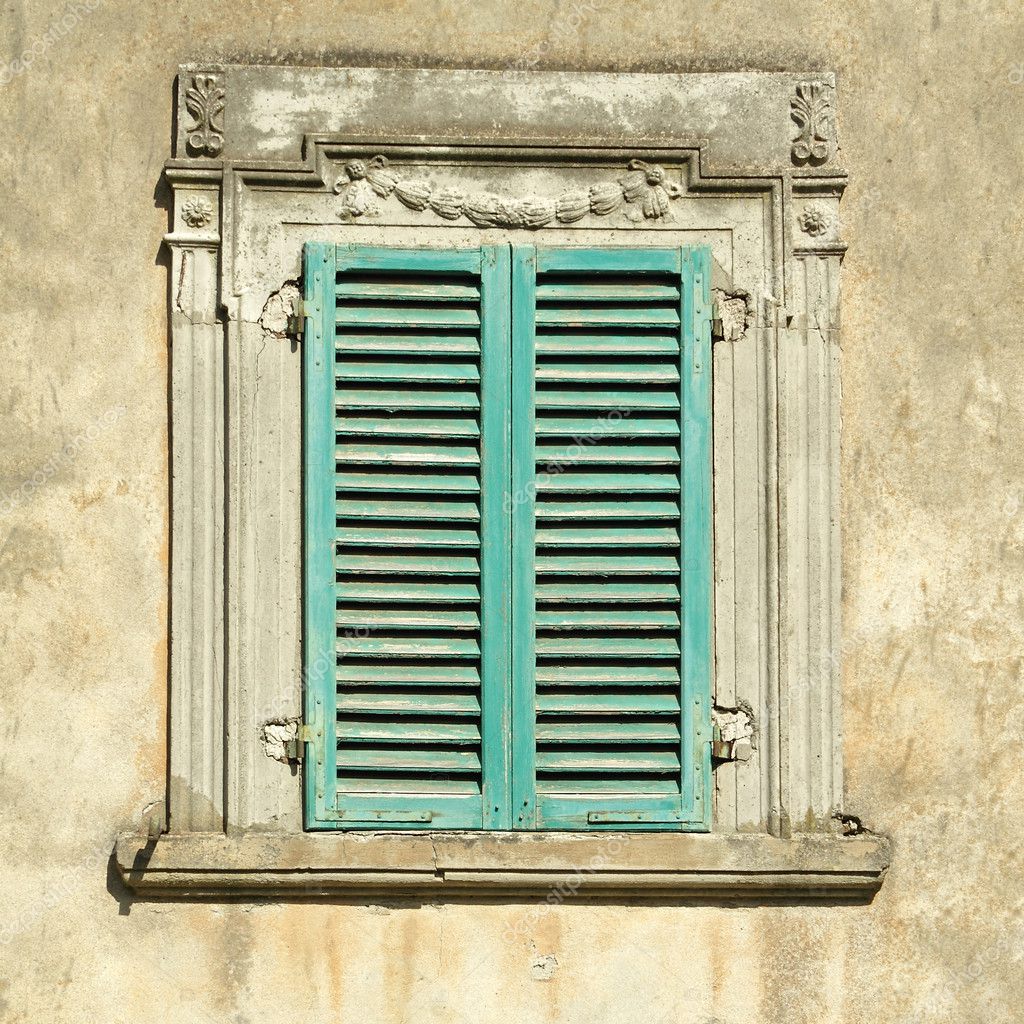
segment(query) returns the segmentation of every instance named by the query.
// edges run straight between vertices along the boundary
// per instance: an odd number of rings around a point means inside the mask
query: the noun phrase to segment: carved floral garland
[[[390,168],[386,156],[376,155],[368,160],[354,159],[344,165],[345,173],[336,180],[333,191],[341,196],[340,218],[348,220],[380,212],[376,200],[394,195],[407,208],[416,211],[429,209],[445,220],[455,221],[463,216],[478,226],[536,229],[555,222],[566,224],[578,221],[588,214],[607,216],[624,205],[627,216],[634,221],[659,219],[669,214],[671,202],[684,194],[679,184],[666,181],[662,166],[635,159],[628,162],[626,174],[614,182],[606,182],[567,191],[553,199],[533,196],[522,198],[506,197],[484,192],[466,192],[450,187],[437,187],[423,179],[404,179]]]

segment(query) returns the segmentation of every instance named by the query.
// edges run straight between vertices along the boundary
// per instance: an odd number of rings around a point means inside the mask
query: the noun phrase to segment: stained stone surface
[[[180,1021],[376,1020],[668,1021],[698,1024],[901,1021],[976,1023],[1018,1018],[1024,923],[1020,884],[1022,571],[1024,560],[1024,386],[1019,268],[1024,262],[1019,170],[1024,164],[1024,20],[1017,5],[998,1],[969,9],[946,0],[889,5],[726,2],[683,7],[651,2],[450,2],[311,4],[95,2],[59,9],[31,0],[3,10],[2,157],[0,448],[0,653],[3,711],[0,854],[7,902],[0,930],[0,1020],[120,1022],[159,1012]],[[108,863],[117,833],[138,828],[167,788],[169,503],[169,268],[160,241],[172,225],[161,170],[176,138],[170,88],[179,63],[202,62],[625,71],[835,70],[840,158],[851,179],[843,203],[842,479],[843,611],[840,653],[844,718],[845,807],[894,841],[893,867],[870,906],[809,900],[728,906],[694,899],[581,901],[565,891],[511,901],[134,902]],[[203,279],[187,267],[179,311],[186,317]],[[244,315],[258,325],[270,292],[263,292]],[[784,133],[777,159],[793,161]],[[457,108],[454,120],[486,115]]]

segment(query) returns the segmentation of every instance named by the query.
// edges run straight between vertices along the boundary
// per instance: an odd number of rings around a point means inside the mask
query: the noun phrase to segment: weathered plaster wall
[[[1015,2],[764,3],[729,0],[702,5],[601,0],[309,4],[97,2],[68,7],[12,0],[2,10],[0,338],[0,661],[3,699],[0,856],[6,903],[0,925],[0,1021],[351,1021],[467,1020],[700,1022],[1012,1021],[1020,1016],[1024,930],[1020,829],[1024,607],[1024,407],[1021,170],[1024,160],[1024,18]],[[165,772],[167,533],[167,276],[159,248],[166,221],[160,168],[169,148],[172,76],[178,62],[196,59],[360,63],[627,69],[834,68],[840,73],[840,138],[853,181],[842,209],[851,246],[844,275],[844,662],[847,806],[895,840],[895,864],[872,907],[470,904],[436,906],[136,904],[107,876],[110,845],[163,790]],[[36,43],[37,55],[22,74],[6,63]],[[46,32],[70,9],[79,13],[66,34]]]

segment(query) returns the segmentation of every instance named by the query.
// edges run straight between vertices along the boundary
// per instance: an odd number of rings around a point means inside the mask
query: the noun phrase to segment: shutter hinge
[[[711,326],[711,335],[712,343],[720,341],[724,341],[724,326],[718,302],[714,301],[712,304],[711,317],[712,315]]]
[[[745,737],[731,740],[723,740],[721,728],[716,724],[713,729],[712,748],[712,759],[718,761],[746,761],[750,759],[752,750],[750,739]]]
[[[304,747],[306,743],[315,744],[317,737],[316,731],[312,726],[303,724],[298,727],[298,733],[296,737],[287,741],[285,748],[289,762],[297,763],[304,760]]]
[[[304,300],[301,299],[297,301],[295,312],[287,316],[286,334],[290,337],[298,341],[302,340],[305,319],[310,313]]]

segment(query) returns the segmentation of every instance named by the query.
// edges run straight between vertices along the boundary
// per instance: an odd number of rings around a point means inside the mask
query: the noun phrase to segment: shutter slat
[[[400,527],[389,525],[375,527],[355,524],[347,520],[343,520],[345,532],[344,536],[346,545],[390,548],[395,546],[406,547],[479,548],[480,538],[478,531],[465,529],[419,528]]]
[[[474,501],[431,500],[427,501],[410,499],[404,500],[389,500],[376,495],[352,499],[340,499],[335,502],[336,517],[350,521],[363,520],[419,521],[478,522],[480,518],[479,505]]]
[[[603,773],[621,776],[651,773],[678,775],[680,768],[679,755],[673,751],[652,751],[639,749],[614,751],[544,749],[537,752],[536,765],[538,772],[589,773]]]
[[[461,817],[461,807],[466,801],[479,799],[479,785],[473,778],[446,778],[438,776],[417,777],[408,773],[389,773],[375,769],[370,775],[342,770],[340,774],[346,793],[372,798],[372,810],[385,811],[397,805],[400,809],[406,797],[391,797],[391,793],[400,788],[403,794],[428,795],[432,798],[432,806],[444,806],[450,802],[443,799],[437,801],[437,796],[457,798],[451,802],[453,816]],[[432,816],[431,827],[435,823]]]
[[[431,692],[421,693],[394,692],[390,691],[375,693],[349,690],[338,696],[338,713],[361,715],[396,715],[413,714],[417,715],[474,716],[479,715],[480,703],[478,695],[474,693]]]
[[[461,473],[453,473],[444,475],[400,473],[339,472],[336,477],[337,487],[342,490],[355,491],[380,491],[392,494],[424,492],[447,494],[463,492],[474,492],[479,490],[479,479],[475,474]]]
[[[336,378],[340,383],[357,382],[397,382],[455,384],[474,383],[479,380],[479,369],[475,364],[460,362],[420,362],[391,360],[376,362],[356,362],[341,359],[336,366]]]
[[[362,658],[366,657],[411,658],[433,657],[446,658],[477,658],[480,654],[479,644],[475,638],[464,638],[460,636],[382,636],[375,634],[370,636],[344,635],[337,640],[336,650],[339,655],[349,658]]]
[[[680,596],[678,584],[673,581],[633,581],[626,583],[609,583],[601,580],[586,584],[561,580],[545,580],[537,583],[535,589],[537,602],[571,604],[612,603],[641,604],[648,602],[679,602]]]
[[[430,306],[414,307],[401,304],[359,305],[339,305],[337,322],[339,327],[346,326],[386,328],[425,327],[434,329],[447,327],[458,328],[477,327],[481,323],[477,308],[456,306],[434,307]]]
[[[429,353],[448,356],[455,355],[477,355],[480,350],[479,335],[472,331],[456,332],[434,335],[412,330],[401,332],[396,330],[388,333],[373,334],[345,332],[337,337],[335,343],[336,352],[346,355],[392,355],[401,356],[414,355],[419,356]]]
[[[585,444],[565,445],[538,444],[536,450],[538,463],[622,465],[655,465],[666,466],[678,464],[680,460],[679,449],[673,446],[652,444],[628,446],[589,441]]]
[[[678,659],[680,652],[678,639],[671,631],[664,636],[625,636],[605,637],[586,634],[574,637],[558,634],[553,636],[539,635],[536,642],[537,657],[565,658],[632,657],[652,659]]]
[[[649,332],[634,334],[619,331],[602,334],[584,334],[577,331],[553,331],[537,337],[536,348],[537,354],[573,355],[628,355],[632,356],[655,355],[679,355],[679,335],[660,332]]]
[[[656,301],[678,303],[680,296],[678,285],[671,283],[644,283],[634,280],[617,281],[610,279],[606,281],[578,280],[571,283],[537,283],[536,298],[538,302],[562,300],[598,302],[645,303]]]
[[[414,711],[412,715],[403,716],[393,721],[385,721],[377,717],[371,716],[364,720],[351,717],[346,713],[339,715],[338,730],[339,739],[360,742],[384,741],[396,747],[417,746],[434,743],[468,746],[479,745],[479,726],[475,723],[422,721],[418,719],[419,712]]]
[[[545,472],[541,463],[536,481],[537,491],[543,493],[590,493],[606,491],[624,492],[630,494],[663,493],[677,493],[681,489],[678,474],[658,473],[606,473],[602,474],[567,472],[557,473]]]
[[[426,283],[408,279],[387,281],[373,280],[360,280],[358,274],[350,278],[343,275],[336,287],[336,297],[340,299],[371,299],[392,302],[412,301],[429,302],[442,302],[458,300],[475,302],[479,300],[479,287],[474,284],[444,283]]]
[[[391,603],[414,604],[467,604],[476,605],[480,599],[480,591],[477,582],[460,580],[441,583],[413,581],[383,581],[358,579],[346,582],[341,598],[348,601],[375,602],[385,605]]]
[[[647,416],[606,418],[542,415],[537,418],[537,438],[545,438],[554,436],[595,440],[610,436],[615,439],[665,437],[674,438],[679,436],[679,422],[676,417],[666,416],[656,418]]]
[[[478,557],[452,555],[444,553],[424,554],[389,552],[366,554],[351,553],[342,550],[336,558],[336,568],[341,573],[383,575],[429,575],[452,576],[479,576],[480,566]],[[347,596],[343,588],[342,595]]]
[[[677,630],[681,622],[678,609],[672,608],[664,611],[646,604],[637,609],[618,607],[596,610],[590,608],[583,610],[536,610],[536,620],[538,628],[555,630],[560,629],[643,628],[670,627]]]
[[[469,629],[478,630],[480,625],[479,614],[474,610],[458,610],[438,608],[419,609],[415,608],[349,607],[338,609],[336,620],[339,628],[358,629],[374,629],[398,626],[411,629],[418,628],[441,627],[460,630]]]
[[[600,686],[631,687],[678,686],[680,682],[679,666],[662,663],[604,664],[568,664],[546,661],[537,664],[536,679],[539,684],[563,686]]]
[[[538,692],[536,700],[537,711],[541,714],[563,714],[628,716],[658,714],[678,715],[680,708],[679,698],[677,692],[646,692],[598,691],[594,692]]]
[[[569,796],[598,801],[601,809],[617,807],[627,810],[651,807],[663,807],[669,811],[679,801],[679,784],[677,779],[648,775],[639,781],[633,777],[597,776],[591,779],[577,774],[568,779],[559,775],[541,774],[537,780],[538,805],[543,809],[544,820],[554,824],[564,821],[568,828],[579,828],[578,813],[564,810],[564,797]],[[556,799],[546,800],[553,795]]]
[[[435,416],[420,418],[410,418],[358,416],[343,416],[337,420],[337,434],[342,435],[403,438],[408,437],[479,438],[479,423],[473,418],[440,418]]]
[[[584,501],[560,500],[550,496],[544,496],[536,503],[536,517],[538,521],[551,519],[570,520],[589,520],[598,521],[610,519],[651,520],[665,519],[679,521],[679,504],[674,501],[655,501],[633,500],[627,495],[615,501],[589,499]]]
[[[596,526],[588,527],[568,526],[553,524],[546,527],[539,527],[536,531],[536,542],[538,546],[577,547],[627,546],[631,547],[672,546],[679,543],[679,529],[669,525],[655,527],[632,524],[627,526],[609,527]]]
[[[608,308],[598,305],[589,308],[583,305],[565,308],[553,306],[537,308],[536,322],[539,327],[550,326],[587,328],[597,326],[620,328],[679,326],[679,312],[671,307],[653,307]]]
[[[481,766],[479,756],[475,752],[452,748],[424,749],[406,748],[399,746],[389,749],[383,749],[340,744],[336,757],[338,768],[391,772],[398,770],[419,772],[431,776],[444,772],[454,772],[479,775]]]
[[[631,555],[620,554],[584,555],[538,553],[536,561],[537,574],[582,575],[606,576],[611,575],[677,575],[680,568],[678,555],[668,553],[661,555],[653,554]]]
[[[431,389],[419,387],[401,390],[397,389],[386,390],[338,388],[336,394],[336,405],[339,410],[371,409],[383,412],[404,411],[448,411],[475,410],[480,408],[480,397],[478,391],[466,389]]]
[[[476,448],[465,446],[444,446],[434,441],[426,444],[379,443],[373,444],[348,443],[336,446],[335,458],[338,463],[361,465],[423,465],[434,466],[439,465],[478,466],[479,454]]]
[[[641,409],[657,409],[678,410],[680,406],[678,391],[672,389],[660,390],[641,390],[631,391],[605,388],[572,390],[545,387],[537,389],[536,398],[537,410],[552,409],[582,409],[615,410],[620,416],[624,410]]]
[[[634,383],[669,384],[679,382],[679,371],[677,363],[665,362],[638,361],[632,364],[613,364],[606,362],[567,362],[561,361],[547,361],[538,367],[536,377],[538,383],[564,384],[570,382],[582,384],[613,383],[621,385]]]
[[[553,717],[541,715],[536,727],[536,738],[539,745],[564,744],[591,744],[635,747],[644,744],[670,743],[677,744],[680,738],[678,722],[678,707],[664,720],[653,718],[649,721],[615,720],[588,721],[572,720],[565,716]]]
[[[379,688],[423,686],[460,689],[464,688],[477,689],[481,681],[479,666],[467,663],[447,663],[437,659],[416,664],[380,662],[376,664],[358,663],[341,663],[336,670],[336,681],[345,686],[375,687]]]

